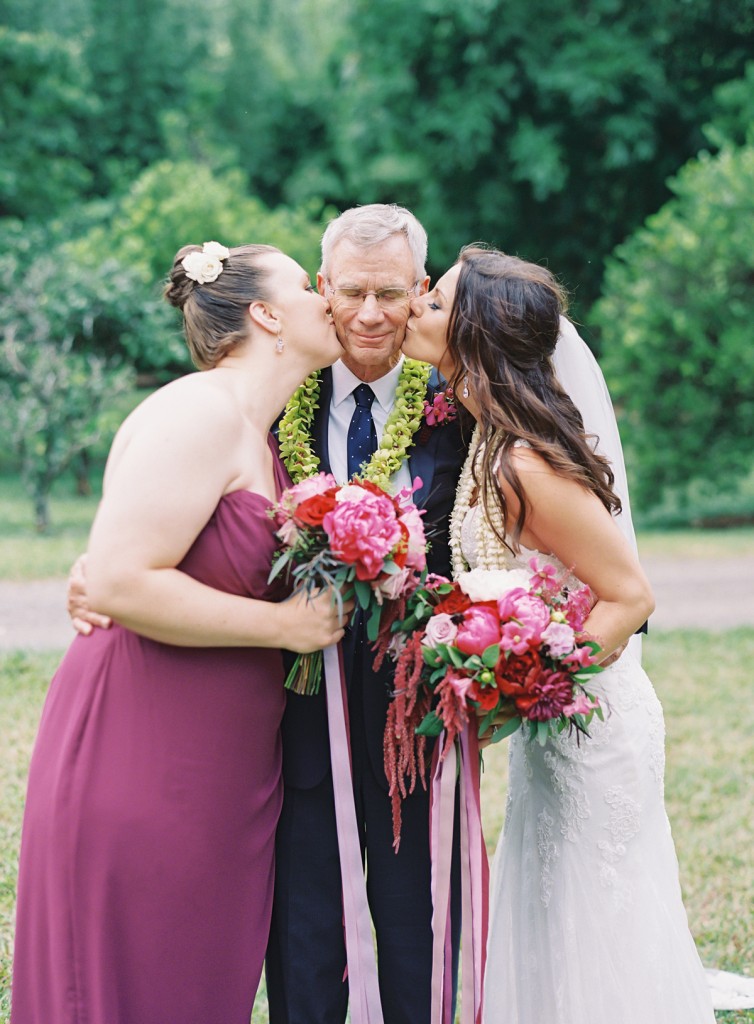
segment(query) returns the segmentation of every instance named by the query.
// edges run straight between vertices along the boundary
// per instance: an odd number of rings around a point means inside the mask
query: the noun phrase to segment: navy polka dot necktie
[[[371,411],[371,407],[375,397],[374,392],[367,384],[361,383],[352,392],[356,405],[349,426],[347,438],[347,468],[349,479],[360,472],[363,466],[377,449],[377,434]]]

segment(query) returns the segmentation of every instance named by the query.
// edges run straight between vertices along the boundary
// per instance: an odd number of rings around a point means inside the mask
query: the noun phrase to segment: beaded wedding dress
[[[485,988],[484,1024],[715,1024],[707,980],[690,933],[682,901],[677,861],[663,797],[664,729],[662,709],[650,681],[634,656],[628,652],[597,677],[590,686],[608,710],[604,722],[594,719],[588,739],[563,734],[542,747],[519,731],[509,741],[509,785],[505,824],[493,863],[490,892],[490,923]],[[465,513],[459,532],[463,560],[472,568],[478,565],[477,506]],[[507,559],[506,568],[526,568],[535,552],[525,550]],[[553,556],[539,556],[540,560],[564,568]]]

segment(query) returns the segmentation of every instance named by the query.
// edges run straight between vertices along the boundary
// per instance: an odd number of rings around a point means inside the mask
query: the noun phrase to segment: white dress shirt
[[[349,426],[356,406],[353,391],[362,381],[339,360],[332,367],[332,378],[333,386],[328,425],[329,460],[332,473],[340,484],[347,482],[347,439]],[[395,401],[397,387],[403,364],[402,355],[398,364],[386,374],[369,384],[375,395],[371,410],[379,446],[382,439],[384,428]],[[412,485],[407,458],[391,478],[391,488],[393,492]]]

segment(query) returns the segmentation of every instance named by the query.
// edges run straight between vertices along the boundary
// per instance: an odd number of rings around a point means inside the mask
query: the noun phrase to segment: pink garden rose
[[[324,493],[338,485],[332,474],[319,473],[304,480],[286,490],[286,505],[292,508],[307,499]]]
[[[463,620],[459,625],[455,646],[465,654],[477,654],[481,655],[488,646],[499,642],[501,637],[499,621],[497,613],[490,608],[482,606],[473,606],[463,613]]]
[[[376,586],[375,591],[378,601],[381,605],[383,599],[392,600],[397,600],[405,590],[408,579],[411,574],[409,569],[403,568],[397,572],[389,574]]]
[[[338,490],[336,496],[336,501],[338,504],[345,503],[357,504],[363,501],[367,501],[371,497],[381,497],[381,494],[375,494],[374,490],[366,488],[357,483],[348,483],[341,486]]]
[[[542,599],[538,596],[515,588],[498,601],[501,619],[514,618],[524,626],[536,637],[537,642],[550,622],[550,610]]]
[[[356,501],[339,501],[334,509],[324,517],[322,525],[328,536],[333,553],[344,562],[355,565],[357,578],[361,580],[373,580],[379,575],[388,557],[401,539],[402,534],[396,518],[393,504],[390,499],[355,487],[342,489],[360,492]]]
[[[571,626],[564,623],[551,622],[541,635],[541,639],[547,644],[550,654],[556,658],[560,658],[573,650],[575,639],[574,631]]]
[[[287,519],[282,524],[277,531],[277,535],[283,544],[289,546],[293,546],[298,538],[299,534],[299,530],[293,519]]]
[[[439,613],[432,616],[427,623],[425,627],[425,632],[422,641],[423,646],[433,648],[440,644],[452,644],[458,633],[458,626],[454,623],[451,615],[444,613]]]

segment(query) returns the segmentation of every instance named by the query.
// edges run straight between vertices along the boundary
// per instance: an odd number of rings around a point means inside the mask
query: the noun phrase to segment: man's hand
[[[82,554],[74,563],[69,574],[66,598],[67,609],[75,630],[82,635],[90,635],[94,627],[108,629],[112,621],[108,616],[100,615],[89,608],[86,589],[86,554]]]

